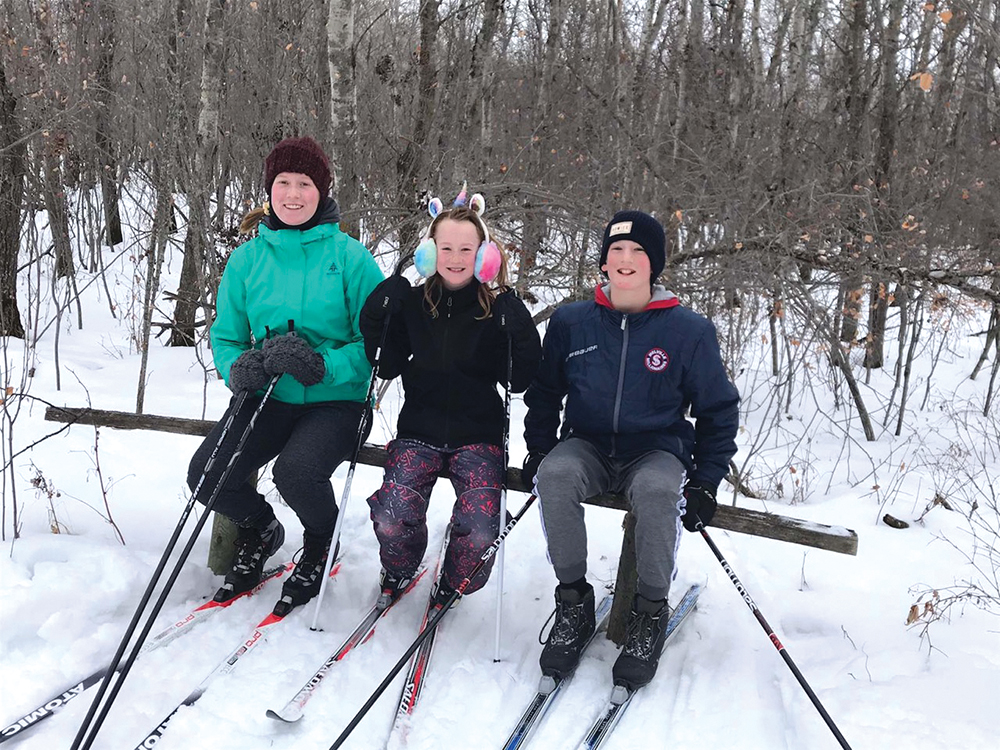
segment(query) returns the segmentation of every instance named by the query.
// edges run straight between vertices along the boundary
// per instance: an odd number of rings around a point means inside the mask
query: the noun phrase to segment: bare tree
[[[328,0],[329,6],[326,24],[326,40],[330,88],[330,137],[334,145],[332,163],[335,184],[339,201],[344,211],[356,210],[360,193],[360,183],[355,156],[355,143],[358,134],[357,129],[354,38],[355,18],[355,0]],[[344,230],[355,236],[361,236],[357,226],[345,221]]]
[[[96,144],[98,152],[98,171],[101,188],[105,220],[105,240],[108,245],[115,246],[123,241],[119,205],[118,164],[115,154],[116,146],[112,129],[112,100],[117,89],[113,76],[113,69],[115,50],[115,5],[110,2],[100,2],[98,6],[98,60],[96,74],[97,87],[96,128]]]
[[[18,308],[17,293],[17,271],[20,243],[21,203],[24,193],[25,163],[25,145],[22,139],[17,116],[17,100],[8,83],[6,71],[6,55],[0,49],[0,337],[7,336],[24,339],[25,333]],[[5,35],[0,35],[0,45],[6,50],[9,46]]]

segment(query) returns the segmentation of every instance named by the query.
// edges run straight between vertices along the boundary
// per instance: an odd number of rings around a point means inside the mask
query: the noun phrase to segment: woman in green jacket
[[[283,139],[270,153],[263,164],[270,205],[247,216],[241,229],[248,232],[262,218],[258,236],[235,249],[229,259],[217,294],[216,317],[210,336],[215,366],[234,394],[249,390],[243,406],[234,416],[235,395],[226,413],[193,456],[188,473],[188,485],[195,490],[230,415],[234,420],[202,486],[214,489],[272,376],[280,376],[213,508],[239,525],[234,563],[215,599],[220,602],[254,587],[261,579],[265,562],[284,544],[284,529],[252,480],[258,469],[275,458],[272,474],[275,485],[304,528],[302,553],[291,576],[286,581],[276,611],[286,612],[317,595],[339,512],[330,479],[336,467],[349,456],[356,443],[371,373],[358,323],[363,302],[384,276],[366,248],[340,230],[338,205],[328,194],[331,181],[328,159],[318,143],[307,137]],[[210,492],[197,499],[205,503]]]

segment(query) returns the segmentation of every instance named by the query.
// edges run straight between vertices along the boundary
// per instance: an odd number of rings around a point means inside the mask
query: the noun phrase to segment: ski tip
[[[266,710],[266,714],[269,718],[287,723],[295,723],[300,719],[302,715],[301,711],[296,712],[287,708],[277,711],[270,709]]]

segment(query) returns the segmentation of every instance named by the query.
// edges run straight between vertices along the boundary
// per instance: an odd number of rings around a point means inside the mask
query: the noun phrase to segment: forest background
[[[25,340],[18,383],[4,380],[3,538],[19,534],[14,422],[31,401],[33,348],[52,327],[84,327],[81,288],[107,282],[108,267],[131,268],[131,302],[109,310],[123,321],[143,362],[136,387],[136,412],[144,409],[147,353],[153,342],[204,349],[206,378],[214,377],[205,342],[218,282],[243,213],[262,202],[261,160],[279,138],[314,135],[332,154],[343,225],[386,261],[414,245],[427,220],[423,207],[428,195],[452,196],[465,180],[489,202],[487,217],[515,261],[517,286],[543,322],[557,303],[588,296],[598,278],[596,262],[602,225],[620,207],[653,211],[667,225],[672,247],[667,263],[669,287],[719,326],[726,361],[736,378],[765,343],[770,377],[740,384],[761,436],[744,445],[730,477],[733,496],[804,502],[823,485],[804,470],[802,453],[780,464],[760,459],[768,424],[779,426],[793,397],[813,388],[833,397],[833,408],[814,417],[859,455],[904,433],[906,410],[925,409],[937,359],[951,350],[953,321],[973,321],[981,355],[966,375],[989,381],[952,452],[938,457],[933,493],[915,501],[952,507],[966,515],[980,572],[944,597],[998,607],[996,459],[1000,346],[1000,8],[991,0],[933,3],[878,0],[744,2],[543,0],[399,3],[376,0],[174,0],[153,4],[132,0],[0,0],[0,337]],[[889,491],[861,469],[853,479],[877,499]],[[935,591],[915,617],[934,618],[944,609]],[[874,374],[892,381],[888,399],[865,387]],[[909,376],[923,359],[923,395]],[[180,274],[163,274],[163,263],[182,257]],[[55,336],[55,376],[59,388],[59,334]],[[180,278],[174,289],[161,289],[163,277]]]

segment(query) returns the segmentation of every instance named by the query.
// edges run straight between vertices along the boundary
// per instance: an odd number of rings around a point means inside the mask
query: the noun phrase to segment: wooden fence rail
[[[710,525],[717,528],[826,550],[843,554],[857,555],[858,535],[850,529],[811,522],[780,515],[721,504]],[[47,407],[44,419],[54,422],[107,427],[118,429],[145,430],[200,436],[207,435],[216,422],[211,421],[85,408]],[[624,496],[609,494],[589,498],[586,502],[592,505],[626,511],[625,531],[616,587],[617,595],[609,629],[609,638],[620,644],[624,636],[624,626],[636,581],[633,532],[634,524]],[[209,564],[216,573],[227,570],[235,529],[216,514]],[[384,467],[386,459],[386,449],[372,444],[364,444],[357,459],[361,464]],[[518,468],[509,468],[507,478],[507,489],[529,493]]]

